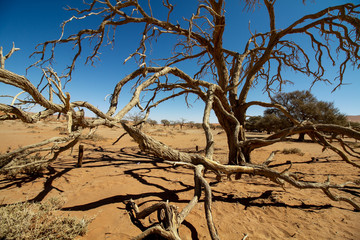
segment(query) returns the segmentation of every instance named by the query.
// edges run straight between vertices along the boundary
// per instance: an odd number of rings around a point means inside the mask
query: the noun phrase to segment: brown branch
[[[17,158],[21,157],[22,158],[34,153],[43,151],[44,146],[53,143],[53,147],[49,148],[50,149],[45,149],[45,151],[50,150],[53,152],[53,156],[46,161],[48,162],[52,162],[56,160],[59,154],[74,146],[78,141],[80,134],[81,133],[76,133],[66,137],[56,137],[45,140],[39,143],[33,144],[23,147],[17,149],[11,152],[3,154],[0,155],[0,169],[3,168]],[[68,144],[62,147],[58,147],[58,143],[69,142]]]
[[[267,166],[268,166],[269,164],[275,160],[272,159],[276,156],[275,155],[278,151],[277,149],[276,151],[272,151],[268,158],[261,164]]]
[[[211,44],[209,40],[204,37],[200,34],[193,32],[189,32],[189,30],[181,27],[177,24],[173,24],[168,21],[162,21],[147,14],[141,4],[136,1],[132,1],[124,3],[119,3],[114,6],[107,0],[104,2],[93,0],[89,8],[81,11],[77,10],[78,14],[83,15],[79,17],[72,17],[63,23],[61,36],[58,40],[47,41],[38,45],[41,49],[32,54],[40,55],[40,60],[32,66],[36,65],[40,63],[43,64],[53,59],[55,55],[54,51],[57,44],[68,43],[73,43],[78,49],[72,61],[69,71],[64,77],[71,77],[71,75],[75,66],[75,63],[82,52],[82,44],[84,40],[91,38],[96,39],[96,43],[94,47],[91,55],[87,57],[87,61],[92,61],[98,57],[100,48],[104,40],[106,29],[112,26],[115,33],[116,27],[133,23],[145,23],[145,27],[143,31],[143,37],[138,48],[131,56],[140,55],[141,67],[145,62],[145,50],[146,52],[145,40],[155,36],[154,30],[159,29],[163,29],[162,32],[166,32],[177,35],[184,36],[186,39],[189,35],[194,42],[195,45],[211,48]],[[102,20],[97,29],[84,29],[75,34],[70,35],[66,38],[63,38],[66,25],[75,20],[83,20],[93,15],[100,15],[104,15]],[[45,55],[47,47],[51,45],[50,57],[47,59]],[[94,3],[102,5],[96,9],[102,9],[97,12],[93,11]],[[126,14],[130,8],[131,15]],[[172,10],[171,6],[169,9],[169,15]],[[153,33],[148,33],[153,29]]]
[[[197,165],[201,164],[207,169],[222,172],[229,176],[236,173],[249,174],[263,176],[277,183],[286,182],[300,189],[329,189],[331,188],[340,189],[351,183],[337,184],[332,184],[329,182],[321,183],[300,181],[294,178],[293,175],[286,172],[278,172],[263,165],[246,164],[242,166],[228,165],[224,165],[212,160],[206,158],[198,154],[188,153],[182,152],[175,150],[145,134],[138,129],[129,126],[123,123],[124,128],[134,140],[138,143],[141,150],[153,154],[162,159],[177,162],[183,162]],[[360,205],[351,200],[353,206],[356,206],[356,209],[360,209]],[[357,133],[360,138],[360,134],[358,131]],[[304,128],[307,126],[300,126]]]
[[[344,151],[351,156],[358,158],[360,158],[360,152],[357,151],[352,147],[341,139],[337,138],[337,139],[341,145]],[[350,151],[348,150],[349,148],[350,150]]]
[[[298,125],[301,123],[293,117],[282,105],[274,103],[268,103],[257,101],[253,101],[246,103],[244,106],[245,108],[249,108],[250,106],[254,106],[254,105],[271,108],[276,108],[280,110],[286,117],[288,117],[293,124]]]
[[[44,119],[54,114],[56,112],[52,110],[51,109],[39,112],[40,113],[32,114],[28,113],[19,108],[0,103],[0,111],[10,114],[8,113],[13,114],[17,117],[14,117],[9,115],[4,118],[0,119],[3,120],[11,120],[20,119],[24,122],[29,123],[34,123],[40,120],[40,119]]]
[[[205,107],[204,111],[203,120],[203,128],[205,133],[206,139],[205,157],[209,159],[212,159],[214,150],[214,142],[209,123],[210,112],[212,108],[214,96],[214,87],[210,87],[207,94],[207,98]]]
[[[34,101],[42,106],[47,109],[51,109],[55,111],[56,112],[64,112],[62,111],[64,107],[64,106],[56,104],[53,103],[47,100],[38,90],[28,79],[24,77],[4,69],[0,69],[0,82],[17,87],[21,89],[30,94]]]
[[[350,160],[346,155],[346,154],[339,149],[334,146],[328,142],[324,136],[318,132],[316,131],[313,132],[313,133],[317,139],[319,139],[320,144],[322,144],[325,148],[329,148],[330,149],[336,153],[346,162],[356,167],[360,168],[360,165]]]
[[[358,140],[360,140],[360,132],[353,129],[333,124],[312,124],[308,125],[301,125],[294,127],[290,133],[289,135],[289,129],[284,129],[266,138],[267,140],[276,139],[285,135],[289,136],[292,135],[296,134],[309,132],[311,133],[315,131],[332,133],[341,134],[348,137]]]
[[[327,141],[325,137],[320,134],[320,132],[340,134],[350,137],[354,139],[360,140],[360,132],[349,128],[331,124],[313,124],[305,125],[301,124],[290,128],[282,130],[270,136],[263,140],[264,142],[269,141],[274,141],[296,134],[302,133],[306,133],[317,138],[317,142],[325,147],[330,149],[336,153],[346,162],[356,167],[360,167],[360,165],[350,160],[342,151],[331,144]]]
[[[220,239],[217,233],[217,231],[213,221],[211,208],[212,202],[212,197],[211,188],[209,184],[205,179],[202,174],[197,174],[196,176],[199,178],[201,183],[204,188],[205,194],[205,211],[208,228],[210,233],[211,237],[212,240],[218,240]],[[203,169],[203,165],[198,165],[197,167],[199,172],[201,172]]]

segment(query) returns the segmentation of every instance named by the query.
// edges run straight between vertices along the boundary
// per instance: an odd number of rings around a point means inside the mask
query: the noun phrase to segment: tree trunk
[[[234,134],[234,130],[237,126],[228,122],[226,122],[223,124],[220,123],[224,130],[227,136],[228,152],[229,150],[228,157],[228,164],[231,165],[240,165],[243,163],[250,163],[251,161],[250,156],[250,152],[247,148],[246,146],[239,148],[238,143],[245,140],[245,129],[242,124],[240,127],[239,134],[237,135]],[[221,122],[223,121],[218,121]]]
[[[305,133],[300,133],[299,136],[298,140],[296,141],[300,142],[304,142],[305,138]]]
[[[220,124],[224,130],[227,136],[228,152],[229,150],[228,157],[228,165],[241,165],[244,163],[249,163],[251,162],[249,149],[245,146],[241,148],[239,147],[238,143],[246,140],[245,131],[245,111],[241,111],[239,106],[235,111],[234,117],[237,119],[237,122],[226,117],[219,111],[217,111],[215,104],[213,109],[218,119]],[[240,125],[239,132],[235,134],[235,130],[239,124]]]
[[[231,165],[239,165],[239,164],[241,161],[241,159],[239,159],[239,152],[238,145],[237,147],[235,143],[234,145],[235,140],[234,142],[233,136],[231,136],[231,132],[229,135],[227,132],[228,149],[229,153],[228,154],[228,164]]]

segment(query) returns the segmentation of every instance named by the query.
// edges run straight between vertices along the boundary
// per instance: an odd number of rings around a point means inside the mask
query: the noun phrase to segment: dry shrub
[[[59,126],[57,127],[55,127],[54,130],[59,131],[59,134],[64,135],[68,134],[67,133],[67,128]]]
[[[9,164],[4,167],[0,172],[2,174],[6,175],[6,177],[10,179],[15,177],[20,174],[24,174],[30,176],[41,176],[48,166],[48,163],[31,164],[42,160],[43,160],[43,157],[39,154],[41,153],[37,153],[24,158],[15,159]]]
[[[158,128],[153,132],[164,132],[164,129],[160,128]]]
[[[86,234],[87,228],[90,221],[83,219],[79,219],[72,217],[63,217],[56,213],[63,203],[64,202],[56,198],[54,198],[42,203],[27,203],[29,202],[7,205],[0,208],[0,239],[13,240],[11,239],[23,240],[38,239],[36,240],[47,239],[73,239],[77,236]]]
[[[85,137],[86,138],[82,138],[85,139],[90,140],[95,142],[99,141],[103,141],[107,139],[108,138],[106,138],[99,134],[95,133],[94,133],[90,135]]]
[[[176,133],[184,135],[187,135],[187,132],[180,130],[179,129]]]
[[[286,148],[282,150],[282,153],[285,154],[297,154],[301,156],[305,155],[303,154],[305,153],[302,153],[301,149],[297,148]]]
[[[41,133],[38,131],[32,130],[27,133]]]
[[[168,132],[167,130],[167,135],[174,136],[175,134],[173,130],[169,130]]]

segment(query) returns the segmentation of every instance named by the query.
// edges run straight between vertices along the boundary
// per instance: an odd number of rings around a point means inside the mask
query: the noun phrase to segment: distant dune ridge
[[[360,115],[351,115],[347,116],[348,121],[355,122],[360,122]]]

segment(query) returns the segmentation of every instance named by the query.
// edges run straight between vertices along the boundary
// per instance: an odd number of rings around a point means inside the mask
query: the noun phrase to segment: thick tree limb
[[[201,164],[207,169],[217,172],[222,172],[229,176],[236,173],[257,175],[266,177],[271,180],[277,183],[282,183],[286,182],[295,187],[302,189],[332,189],[330,188],[340,189],[352,183],[350,182],[342,184],[333,184],[329,182],[321,183],[300,181],[296,179],[290,174],[286,172],[278,172],[263,165],[245,164],[244,166],[224,165],[212,160],[206,158],[198,154],[186,153],[175,150],[156,140],[137,129],[122,123],[124,128],[134,140],[138,143],[141,150],[151,153],[165,160],[176,162],[183,162],[197,165]],[[348,198],[346,201],[351,201],[353,206],[356,206],[356,210],[360,210],[360,205]]]
[[[207,95],[207,99],[204,112],[203,119],[203,127],[205,132],[206,140],[205,157],[209,159],[212,159],[214,150],[214,142],[209,123],[210,112],[212,107],[214,95],[213,90],[214,92],[214,88],[212,87],[213,88],[209,88]]]
[[[4,69],[0,69],[0,82],[17,87],[23,90],[31,95],[35,102],[41,105],[47,109],[51,109],[55,111],[56,112],[62,112],[64,106],[59,105],[51,102],[46,99],[38,90],[28,79],[24,77]]]

